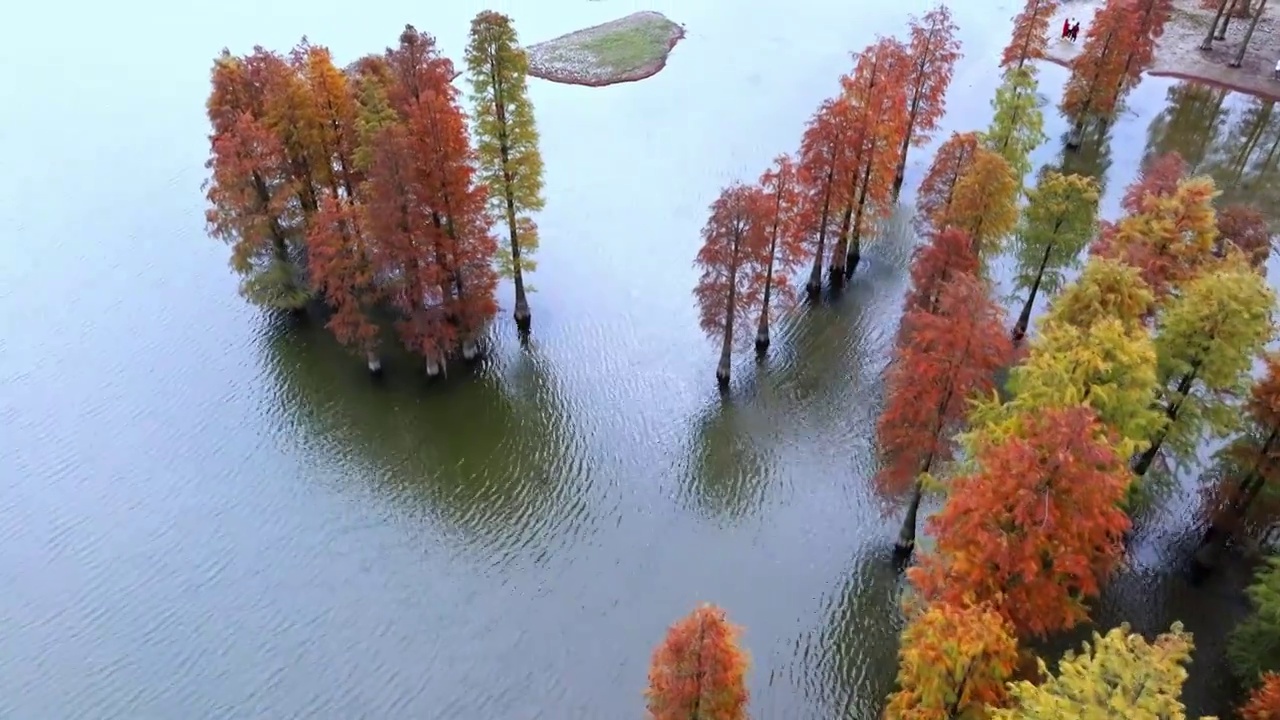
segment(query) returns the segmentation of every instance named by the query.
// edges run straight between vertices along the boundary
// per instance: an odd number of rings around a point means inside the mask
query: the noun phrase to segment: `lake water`
[[[221,46],[245,53],[256,43],[285,51],[304,33],[346,61],[394,42],[405,21],[436,34],[448,55],[459,57],[476,3],[225,2],[205,5],[28,3],[7,10],[0,83],[0,366],[0,717],[24,720],[95,718],[420,718],[504,720],[640,718],[649,656],[668,625],[703,600],[719,602],[746,631],[756,718],[875,718],[894,677],[900,581],[886,561],[898,517],[885,517],[868,487],[882,370],[905,288],[904,237],[882,240],[843,297],[780,322],[767,364],[740,357],[731,398],[722,402],[713,378],[718,346],[700,335],[691,296],[693,257],[708,204],[727,181],[754,178],[776,154],[796,147],[805,120],[850,64],[846,53],[902,28],[924,0],[872,5],[824,0],[708,0],[495,2],[530,43],[640,9],[659,9],[690,28],[664,72],[644,82],[593,90],[531,81],[547,169],[541,267],[532,279],[533,342],[521,350],[505,309],[490,358],[475,374],[432,387],[400,356],[378,385],[319,328],[277,325],[239,299],[224,248],[203,233],[207,71]],[[1212,139],[1217,94],[1183,96],[1178,112],[1160,115],[1173,82],[1152,78],[1135,92],[1105,151],[1071,159],[1106,173],[1109,215],[1157,131],[1156,146],[1194,155],[1238,195],[1274,201],[1274,146],[1280,122],[1267,120],[1244,160],[1231,126],[1251,110],[1247,98],[1225,97],[1226,120]],[[1184,492],[1144,519],[1125,572],[1108,593],[1097,615],[1105,626],[1127,618],[1148,632],[1181,618],[1204,638],[1187,696],[1195,712],[1218,711],[1225,687],[1214,640],[1238,609],[1229,582],[1188,590],[1177,571],[1187,536]],[[964,44],[943,131],[985,128],[1013,5],[966,2],[954,8]],[[1040,162],[1056,161],[1066,125],[1052,118]],[[1066,71],[1045,67],[1041,89],[1054,100]],[[930,152],[915,152],[906,186],[918,183]]]

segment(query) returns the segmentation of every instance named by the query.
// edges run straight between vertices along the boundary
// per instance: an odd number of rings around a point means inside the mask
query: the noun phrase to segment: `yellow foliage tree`
[[[1000,252],[1000,241],[1012,232],[1019,220],[1017,202],[1021,189],[1020,179],[1005,158],[991,150],[980,147],[975,149],[968,167],[955,183],[950,200],[939,222],[939,228],[954,227],[969,233],[977,250],[984,256],[991,256]]]
[[[1149,642],[1139,635],[1130,633],[1128,625],[1113,629],[1103,636],[1094,633],[1092,645],[1085,643],[1083,654],[1068,653],[1061,662],[1056,676],[1049,673],[1044,661],[1038,661],[1040,673],[1046,680],[1040,685],[1022,681],[1010,684],[1013,707],[992,709],[990,720],[1184,720],[1188,717],[1179,696],[1187,676],[1186,664],[1193,648],[1192,637],[1175,622],[1170,631]]]

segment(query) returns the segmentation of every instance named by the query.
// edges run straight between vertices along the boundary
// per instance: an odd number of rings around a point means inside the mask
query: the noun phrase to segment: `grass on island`
[[[627,73],[661,60],[669,50],[669,43],[675,24],[664,18],[645,19],[640,23],[575,43],[579,49],[591,55],[599,69],[614,74]]]

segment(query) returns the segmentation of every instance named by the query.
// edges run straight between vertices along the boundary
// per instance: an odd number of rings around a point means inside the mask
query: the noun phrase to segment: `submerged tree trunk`
[[[1220,514],[1212,518],[1193,555],[1191,565],[1192,581],[1199,582],[1212,573],[1226,548],[1234,538],[1235,531],[1244,521],[1249,509],[1265,484],[1261,466],[1265,462],[1278,436],[1278,430],[1273,428],[1258,454],[1259,460],[1247,476],[1239,482],[1236,496]]]
[[[1217,10],[1212,23],[1205,37],[1200,46],[1201,51],[1208,51],[1212,49],[1212,42],[1215,38],[1215,33],[1225,13],[1230,0],[1220,0]]]
[[[846,207],[842,215],[841,225],[837,241],[832,250],[832,257],[828,272],[831,284],[835,288],[842,288],[845,277],[846,260],[853,209],[852,201]]]
[[[811,299],[816,298],[821,290],[823,265],[825,249],[825,239],[830,210],[831,191],[834,173],[834,163],[827,173],[826,187],[820,218],[820,225],[818,231],[818,240],[813,265],[806,288],[807,292]]]
[[[1242,40],[1237,55],[1229,65],[1230,67],[1237,68],[1241,66],[1249,44],[1266,7],[1266,0],[1260,0],[1255,11],[1252,19],[1243,39]]]
[[[767,350],[770,344],[770,338],[769,313],[772,293],[773,275],[779,230],[779,216],[781,209],[781,193],[779,193],[776,201],[774,221],[771,236],[762,303],[758,328],[755,340],[755,348],[758,354],[762,356]]]
[[[736,289],[739,255],[740,232],[734,231],[729,273],[729,284],[726,307],[725,323],[721,354],[716,373],[717,380],[722,390],[728,388],[731,375],[732,348],[736,299]]]
[[[377,377],[381,376],[383,369],[381,360],[378,354],[373,351],[366,351],[367,368],[371,376]]]
[[[1049,243],[1046,247],[1039,268],[1019,317],[1012,331],[1011,338],[1015,346],[1021,343],[1026,333],[1033,307],[1053,245]]]

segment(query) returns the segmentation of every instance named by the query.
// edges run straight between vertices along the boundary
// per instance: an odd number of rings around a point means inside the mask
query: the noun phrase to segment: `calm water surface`
[[[757,718],[874,718],[894,678],[899,581],[884,561],[895,529],[867,488],[882,366],[903,293],[908,236],[895,223],[841,299],[783,321],[766,366],[740,360],[732,399],[722,403],[712,381],[716,348],[699,334],[690,295],[693,257],[707,204],[728,180],[754,177],[775,154],[796,147],[804,120],[850,64],[845,53],[902,27],[925,0],[873,5],[822,0],[660,0],[650,5],[579,0],[495,1],[531,42],[640,9],[661,9],[690,28],[664,73],[644,82],[596,90],[532,82],[543,139],[548,186],[532,345],[521,351],[505,311],[490,359],[472,376],[430,388],[402,357],[378,386],[319,329],[274,324],[238,299],[225,248],[204,236],[200,187],[207,147],[203,106],[210,60],[221,47],[286,49],[304,33],[345,61],[393,42],[405,21],[436,34],[447,53],[458,58],[476,3],[227,2],[204,5],[66,3],[29,3],[8,12],[0,87],[0,539],[0,717],[27,720],[90,718],[446,718],[492,720],[641,717],[647,658],[668,624],[704,599],[721,603],[746,629]],[[1250,100],[1148,80],[1106,145],[1069,159],[1076,169],[1105,174],[1108,212],[1149,148],[1180,149],[1242,196],[1264,199],[1280,125]],[[1128,618],[1149,632],[1180,618],[1207,637],[1197,661],[1213,666],[1226,588],[1187,590],[1173,567],[1185,538],[1185,498],[1177,495],[1144,522],[1127,569],[1102,605],[1104,625]],[[957,4],[966,55],[954,81],[946,130],[985,127],[1012,5]],[[1208,672],[1188,686],[1193,710],[1215,710],[1223,685]],[[1052,119],[1040,162],[1059,162],[1063,123]],[[1052,101],[1066,72],[1046,67],[1042,85]],[[917,183],[929,153],[915,153],[908,186]]]

